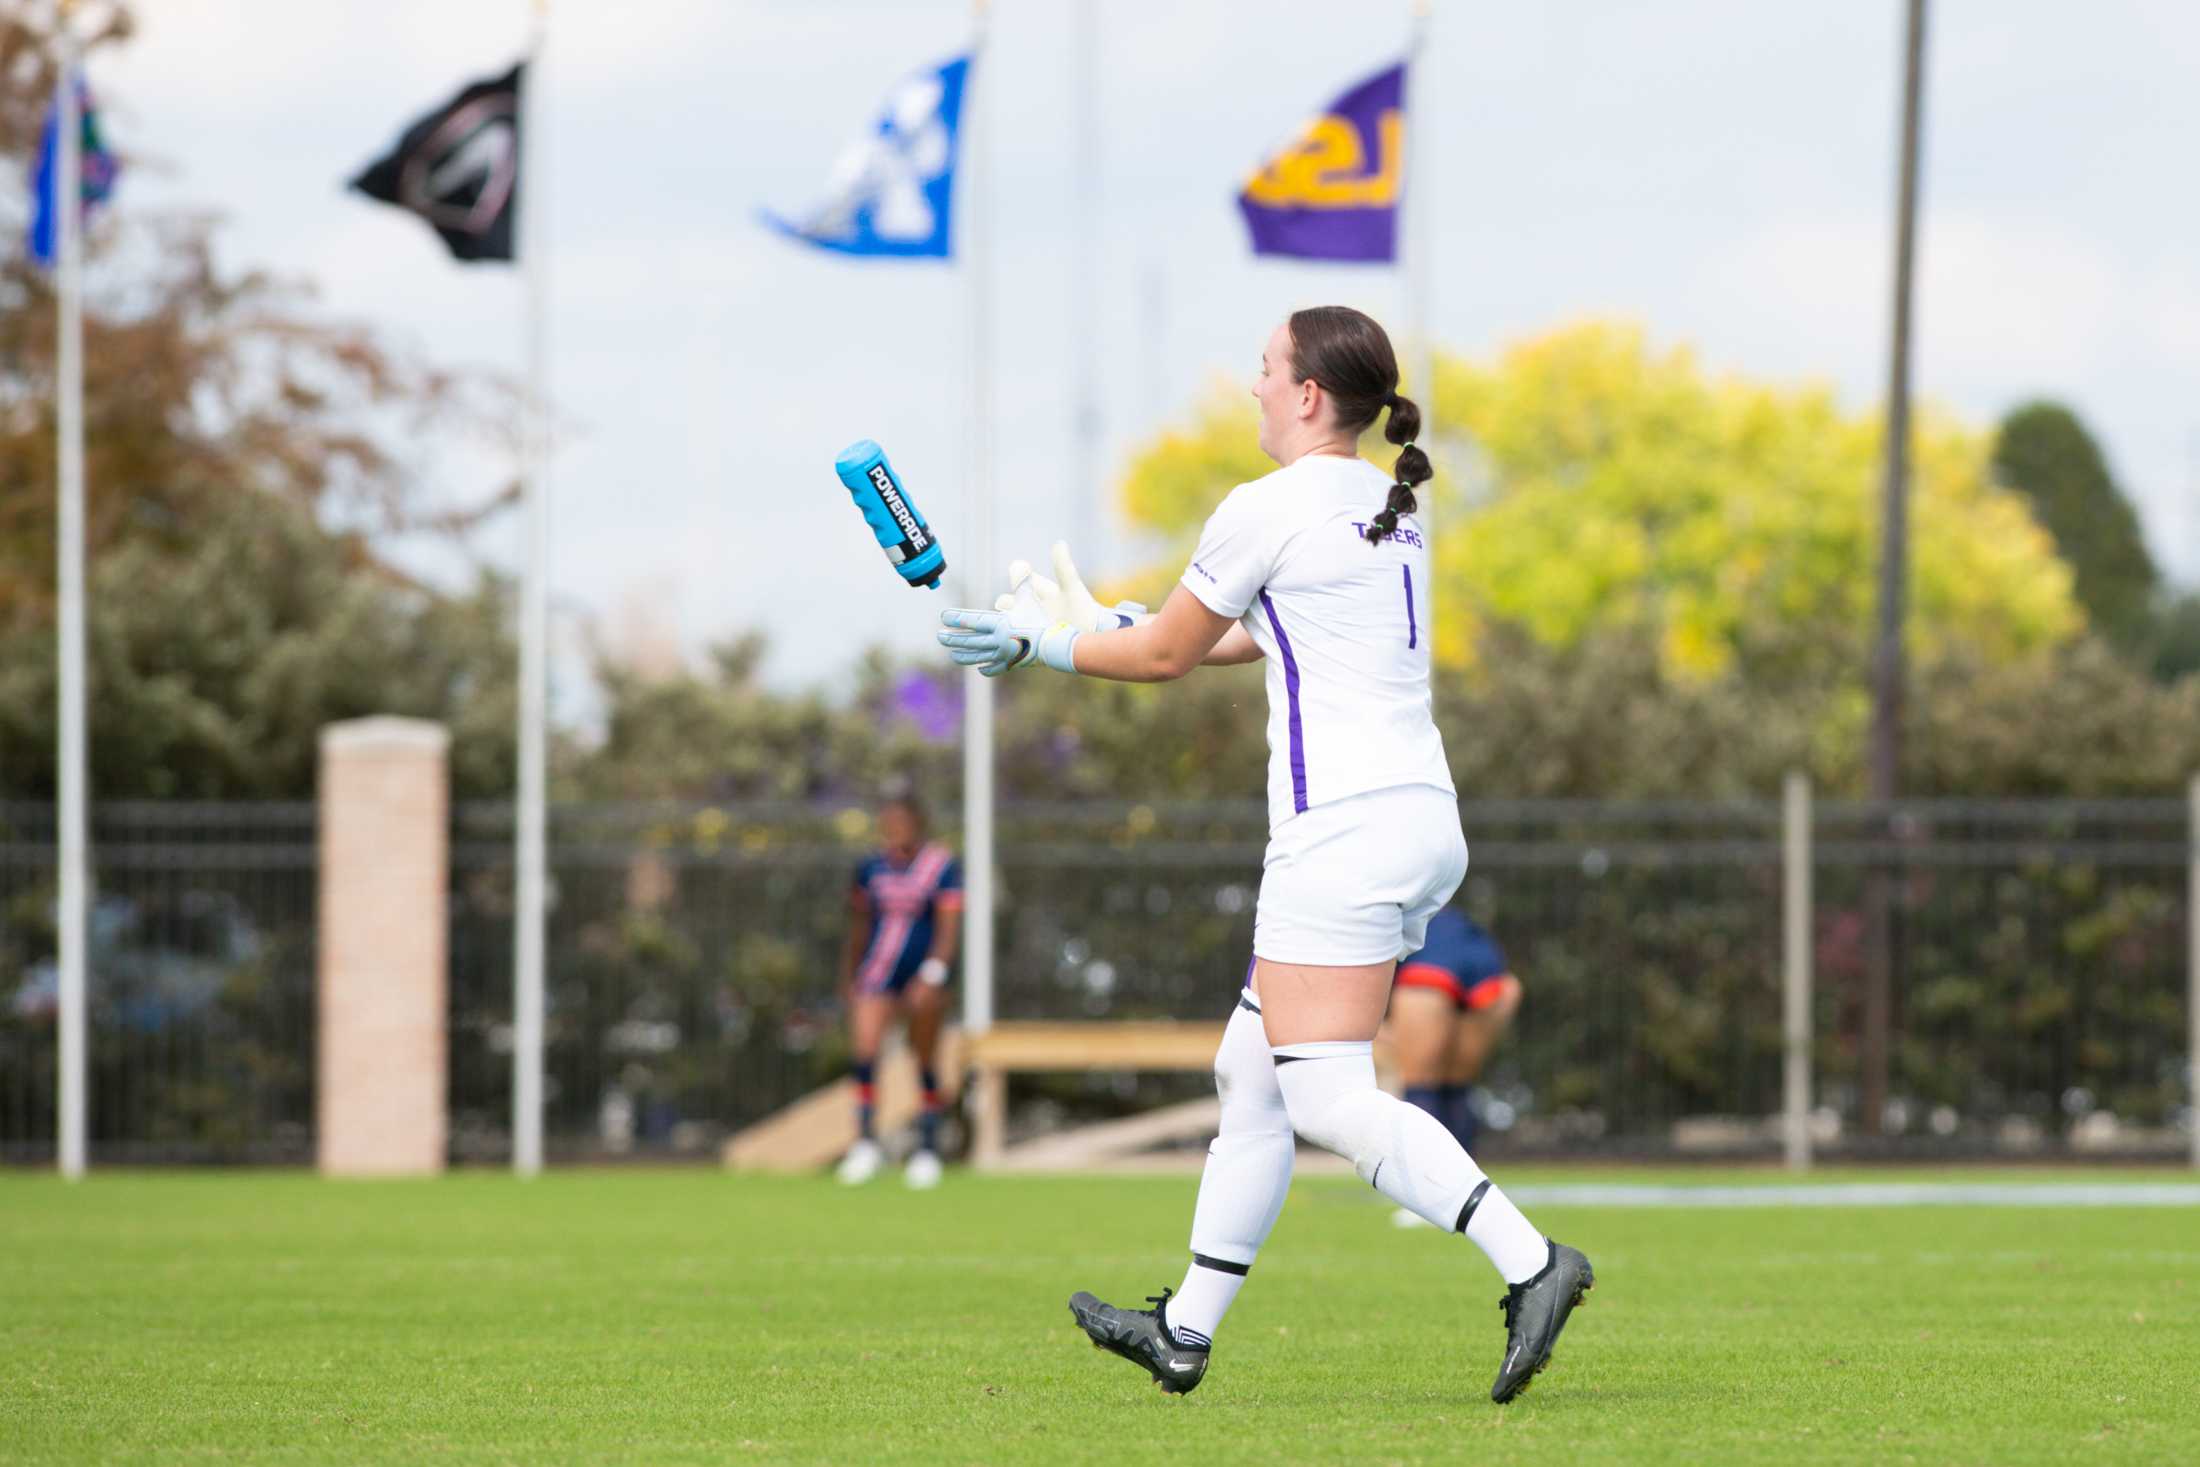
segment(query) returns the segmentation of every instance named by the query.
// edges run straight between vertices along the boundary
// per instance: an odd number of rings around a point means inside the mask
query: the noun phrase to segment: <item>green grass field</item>
[[[1591,1253],[1600,1283],[1533,1391],[1507,1409],[1485,1397],[1502,1340],[1496,1275],[1463,1239],[1393,1229],[1377,1198],[1348,1179],[1302,1179],[1195,1396],[1166,1399],[1129,1365],[1087,1348],[1063,1305],[1078,1286],[1130,1304],[1181,1274],[1193,1178],[951,1179],[937,1194],[690,1172],[557,1173],[527,1185],[486,1173],[421,1183],[328,1183],[297,1174],[104,1174],[73,1188],[37,1175],[0,1175],[0,1462],[476,1462],[1185,1463],[1706,1461],[1933,1462],[2200,1461],[2200,1209],[1531,1209],[1539,1225]]]

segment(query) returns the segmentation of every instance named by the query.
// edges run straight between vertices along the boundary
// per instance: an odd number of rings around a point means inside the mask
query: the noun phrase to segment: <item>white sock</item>
[[[1542,1269],[1549,1253],[1544,1239],[1494,1186],[1446,1128],[1427,1113],[1377,1089],[1369,1041],[1328,1041],[1285,1045],[1274,1049],[1279,1084],[1297,1134],[1352,1161],[1359,1176],[1393,1201],[1438,1227],[1466,1231],[1509,1283],[1522,1282]]]
[[[1210,1348],[1213,1334],[1244,1283],[1247,1274],[1208,1266],[1213,1261],[1194,1260],[1177,1292],[1166,1301],[1165,1318],[1171,1337],[1185,1348]]]
[[[1245,1280],[1246,1274],[1278,1218],[1290,1184],[1295,1142],[1255,999],[1248,992],[1231,1018],[1214,1064],[1222,1117],[1202,1175],[1190,1240],[1194,1260],[1163,1313],[1172,1334],[1186,1347],[1206,1348]]]
[[[1485,1252],[1509,1285],[1524,1282],[1543,1270],[1549,1260],[1549,1242],[1500,1190],[1491,1184],[1474,1204],[1462,1231]]]

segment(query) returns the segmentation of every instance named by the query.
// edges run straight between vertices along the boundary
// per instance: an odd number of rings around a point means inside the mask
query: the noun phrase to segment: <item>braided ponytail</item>
[[[1385,431],[1386,442],[1403,446],[1394,466],[1395,481],[1389,492],[1385,508],[1371,521],[1365,536],[1371,544],[1379,544],[1394,533],[1400,516],[1416,512],[1418,506],[1414,489],[1432,477],[1432,466],[1425,452],[1413,441],[1420,430],[1421,417],[1417,403],[1394,392],[1386,393],[1385,403],[1389,410]]]
[[[1378,545],[1395,534],[1400,517],[1417,511],[1415,487],[1431,480],[1433,470],[1427,455],[1414,444],[1422,423],[1419,405],[1395,392],[1400,377],[1395,353],[1386,333],[1371,317],[1349,307],[1323,306],[1295,311],[1289,318],[1294,380],[1316,380],[1331,396],[1338,425],[1358,436],[1387,408],[1386,440],[1403,448],[1394,465],[1394,481],[1383,510],[1368,525],[1364,538]]]

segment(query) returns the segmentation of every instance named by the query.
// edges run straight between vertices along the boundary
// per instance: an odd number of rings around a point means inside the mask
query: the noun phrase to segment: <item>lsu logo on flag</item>
[[[1405,64],[1399,62],[1339,95],[1292,143],[1266,163],[1238,196],[1256,254],[1347,261],[1393,261],[1396,257],[1396,222],[1403,182]]]

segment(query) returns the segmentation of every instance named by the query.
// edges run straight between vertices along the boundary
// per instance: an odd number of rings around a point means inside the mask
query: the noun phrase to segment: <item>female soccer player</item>
[[[1508,1340],[1491,1398],[1507,1402],[1543,1367],[1570,1312],[1594,1281],[1586,1257],[1539,1234],[1436,1119],[1378,1089],[1371,1054],[1398,958],[1421,947],[1428,921],[1462,881],[1467,857],[1446,757],[1430,711],[1430,559],[1413,492],[1432,472],[1413,440],[1420,410],[1397,392],[1396,356],[1381,326],[1354,309],[1323,307],[1296,312],[1270,336],[1253,393],[1260,405],[1259,446],[1280,468],[1232,491],[1206,523],[1196,554],[1160,613],[1130,626],[1057,588],[1049,606],[1028,578],[1009,610],[949,610],[940,639],[957,661],[994,675],[1038,662],[1059,671],[1133,682],[1173,681],[1198,666],[1267,660],[1270,838],[1256,911],[1253,965],[1215,1061],[1222,1115],[1194,1208],[1189,1272],[1148,1311],[1118,1309],[1080,1291],[1069,1306],[1093,1342],[1147,1368],[1165,1392],[1187,1393],[1204,1378],[1214,1334],[1279,1214],[1292,1174],[1294,1134],[1352,1160],[1358,1174],[1399,1205],[1474,1241],[1504,1277]],[[1387,409],[1386,438],[1403,449],[1389,475],[1357,456],[1358,437]]]
[[[858,1140],[841,1161],[836,1176],[845,1184],[861,1184],[876,1175],[885,1160],[874,1134],[875,1066],[887,1028],[898,1015],[906,1019],[910,1044],[919,1065],[922,1102],[919,1145],[906,1166],[905,1181],[914,1188],[937,1186],[942,1171],[937,1149],[940,1098],[933,1058],[946,1009],[945,992],[959,937],[962,887],[960,865],[944,845],[925,841],[925,813],[913,798],[901,795],[884,803],[877,818],[883,847],[858,865],[850,893],[850,921],[841,961],[841,982],[849,1017],[853,1076],[857,1093]]]

